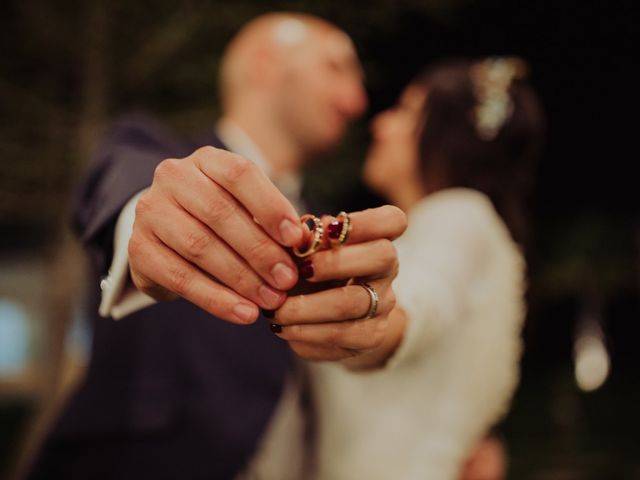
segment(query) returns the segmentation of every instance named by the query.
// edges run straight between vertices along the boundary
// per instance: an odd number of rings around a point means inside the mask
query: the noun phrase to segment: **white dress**
[[[393,286],[399,303],[409,315],[408,329],[398,351],[383,370],[365,374],[348,371],[339,365],[326,363],[312,365],[310,369],[313,405],[316,415],[316,478],[320,480],[456,479],[463,462],[486,432],[506,411],[518,380],[518,367],[521,350],[520,334],[525,310],[523,297],[525,265],[521,253],[487,197],[474,190],[455,188],[437,192],[423,199],[410,213],[408,230],[396,243],[401,271]]]

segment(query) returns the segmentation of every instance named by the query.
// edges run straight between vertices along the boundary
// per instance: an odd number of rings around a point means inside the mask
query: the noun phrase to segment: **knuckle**
[[[154,182],[158,181],[162,181],[167,178],[173,177],[176,173],[178,169],[178,161],[174,159],[165,159],[159,163],[156,167],[154,171]]]
[[[203,158],[203,157],[208,158],[217,154],[220,150],[208,145],[200,147],[196,150],[193,154],[194,157]]]
[[[331,249],[318,252],[314,257],[313,263],[315,268],[316,274],[318,277],[329,274],[338,270],[341,264],[341,251],[339,250]]]
[[[305,295],[299,295],[292,297],[287,298],[287,299],[279,311],[282,314],[278,316],[284,321],[287,322],[294,322],[299,319],[302,312],[302,305],[304,301]]]
[[[259,263],[268,261],[271,262],[278,258],[278,253],[274,246],[274,242],[265,236],[261,236],[250,245],[247,250],[247,258],[250,258]]]
[[[386,311],[388,312],[394,309],[397,303],[397,298],[395,292],[391,289],[389,289],[389,291],[387,295],[386,304],[387,304]]]
[[[213,313],[221,317],[225,316],[222,311],[223,305],[218,295],[207,295],[203,302],[204,302],[202,306],[206,311]]]
[[[287,326],[287,335],[291,340],[295,340],[302,341],[305,339],[305,330],[303,326],[301,325],[289,325],[291,326]]]
[[[398,259],[396,256],[396,259],[393,265],[389,276],[391,280],[395,279],[398,275],[399,274],[400,264]]]
[[[168,276],[168,288],[175,293],[180,296],[184,296],[188,291],[192,281],[192,274],[186,268],[179,266],[174,266],[169,269]]]
[[[136,204],[135,211],[135,217],[138,218],[143,217],[151,212],[153,207],[153,202],[151,201],[149,192],[145,192],[145,193],[141,195]]]
[[[205,213],[210,221],[214,224],[224,223],[234,216],[236,213],[236,209],[232,203],[220,196],[217,196],[208,202]]]
[[[346,360],[350,358],[354,358],[360,356],[362,353],[359,348],[343,348],[342,350],[343,354],[341,359],[339,360]]]
[[[142,292],[148,295],[152,285],[151,283],[146,277],[136,274],[133,270],[131,273],[131,279],[136,288]]]
[[[213,239],[210,234],[201,230],[195,230],[188,233],[185,239],[185,246],[184,246],[187,256],[191,259],[201,259],[211,247],[213,242]]]
[[[134,232],[129,240],[127,248],[128,254],[130,261],[134,260],[137,255],[141,253],[143,247],[143,243],[140,239],[138,235]]]
[[[254,164],[250,161],[239,155],[228,153],[229,161],[224,173],[224,178],[230,183],[235,183],[239,181],[254,169]]]
[[[256,282],[253,271],[248,266],[243,264],[234,269],[234,270],[229,281],[231,284],[227,286],[239,292],[246,293],[250,292],[253,293],[256,289]]]

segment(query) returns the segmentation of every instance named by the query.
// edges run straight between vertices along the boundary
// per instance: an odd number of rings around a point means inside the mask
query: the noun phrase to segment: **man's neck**
[[[221,124],[232,125],[244,134],[261,154],[269,169],[274,175],[291,174],[299,174],[304,161],[304,155],[291,140],[289,136],[272,127],[272,122],[260,120],[258,116],[254,116],[234,114],[227,114],[220,120]]]
[[[276,186],[289,200],[298,211],[303,211],[302,190],[302,176],[299,167],[293,168],[286,168],[271,161],[271,158],[279,160],[280,156],[267,157],[261,145],[255,142],[254,138],[240,126],[228,117],[222,117],[216,127],[216,131],[221,141],[232,151],[252,161],[273,181]]]

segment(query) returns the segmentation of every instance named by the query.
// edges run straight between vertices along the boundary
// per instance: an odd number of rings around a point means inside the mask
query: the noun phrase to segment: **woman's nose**
[[[389,109],[380,112],[372,119],[370,128],[371,134],[375,137],[383,136],[388,128],[389,119],[390,119],[392,113]]]

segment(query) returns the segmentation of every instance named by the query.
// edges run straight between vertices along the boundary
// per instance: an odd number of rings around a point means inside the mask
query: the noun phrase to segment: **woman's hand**
[[[398,262],[395,249],[391,241],[403,233],[406,227],[406,215],[399,209],[391,205],[350,214],[352,227],[346,245],[319,251],[303,261],[300,268],[301,276],[311,283],[327,282],[333,287],[311,293],[288,297],[284,304],[273,313],[272,331],[288,342],[294,352],[304,359],[320,361],[344,361],[349,367],[360,369],[380,367],[392,355],[402,338],[405,326],[404,317],[395,306],[395,296],[391,284],[398,272]],[[322,222],[327,223],[334,219],[324,218]],[[335,281],[341,281],[339,286],[335,287]]]

